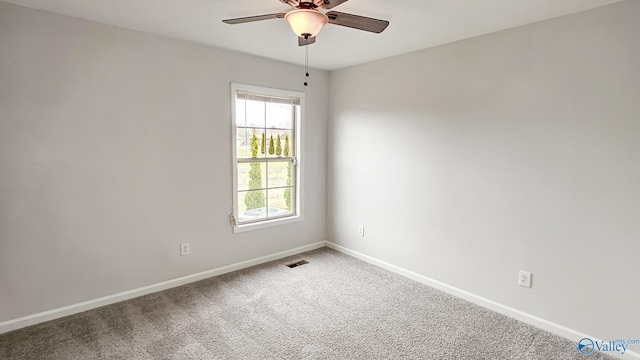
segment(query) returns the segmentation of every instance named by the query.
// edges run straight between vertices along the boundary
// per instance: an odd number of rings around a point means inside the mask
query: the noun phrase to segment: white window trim
[[[237,151],[235,141],[231,141],[232,153],[232,215],[229,217],[233,227],[233,233],[238,233],[299,222],[304,220],[304,195],[304,179],[305,175],[304,146],[304,121],[306,109],[305,104],[305,94],[301,92],[277,89],[231,82],[231,87],[231,139],[235,139],[236,135],[236,95],[239,90],[251,92],[278,96],[297,97],[300,99],[300,116],[296,118],[294,127],[296,132],[295,141],[297,167],[297,172],[295,188],[295,207],[297,214],[283,218],[269,219],[262,221],[244,224],[239,224],[235,219],[238,213],[237,192],[237,180]]]

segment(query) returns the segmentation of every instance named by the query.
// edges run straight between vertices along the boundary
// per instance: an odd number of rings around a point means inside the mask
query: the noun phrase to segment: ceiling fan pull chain
[[[309,46],[305,46],[305,77],[304,86],[306,86],[308,85],[307,78],[309,77],[308,66],[308,50]]]

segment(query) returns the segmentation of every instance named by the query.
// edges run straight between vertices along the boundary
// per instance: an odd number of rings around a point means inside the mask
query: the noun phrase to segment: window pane
[[[254,191],[238,192],[238,221],[244,221],[249,220],[260,217],[266,217],[266,213],[264,211],[266,204],[266,199],[264,190],[252,190]],[[255,210],[257,211],[250,211]]]
[[[250,150],[248,146],[249,145],[248,140],[250,141],[250,137],[247,137],[248,129],[244,128],[237,128],[236,131],[236,154],[238,158],[250,157]]]
[[[246,100],[246,123],[248,127],[254,127],[265,128],[265,103],[251,100]]]
[[[257,136],[258,140],[258,157],[264,157],[268,156],[268,152],[269,140],[268,135],[265,135],[265,131],[262,129],[256,131]]]
[[[281,187],[291,185],[292,175],[291,171],[292,167],[290,160],[285,162],[270,162],[267,164],[268,184],[270,188],[275,187]]]
[[[288,129],[292,129],[292,114],[293,106],[289,104],[273,103],[266,103],[266,128]]]
[[[258,130],[249,128],[237,128],[237,157],[242,158],[264,157],[260,152],[260,147],[262,136],[261,137],[262,132]],[[241,147],[240,139],[242,142],[243,146]]]
[[[241,127],[246,127],[245,110],[246,101],[243,99],[236,99],[236,126]]]
[[[266,163],[259,163],[237,163],[237,177],[238,185],[237,189],[240,191],[247,190],[261,189],[266,187]]]
[[[287,214],[291,213],[293,200],[292,190],[286,191],[289,188],[283,188],[279,189],[271,189],[268,191],[269,199],[269,216],[278,216]]]

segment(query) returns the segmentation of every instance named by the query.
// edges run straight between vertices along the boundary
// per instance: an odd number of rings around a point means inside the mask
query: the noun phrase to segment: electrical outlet
[[[364,237],[365,233],[364,234],[365,230],[364,226],[359,226],[358,230],[358,234],[360,237]]]
[[[531,288],[531,284],[532,274],[529,272],[520,270],[519,272],[518,283],[519,285],[524,287]]]
[[[190,253],[190,244],[188,243],[182,243],[181,246],[180,251],[181,249],[181,256],[189,255]]]

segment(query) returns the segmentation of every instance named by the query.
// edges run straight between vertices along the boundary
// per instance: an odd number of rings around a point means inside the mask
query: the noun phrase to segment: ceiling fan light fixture
[[[306,37],[304,36],[313,37],[317,35],[328,21],[328,17],[324,14],[316,10],[306,9],[299,9],[290,11],[285,15],[285,19],[289,24],[294,33],[299,37]]]

